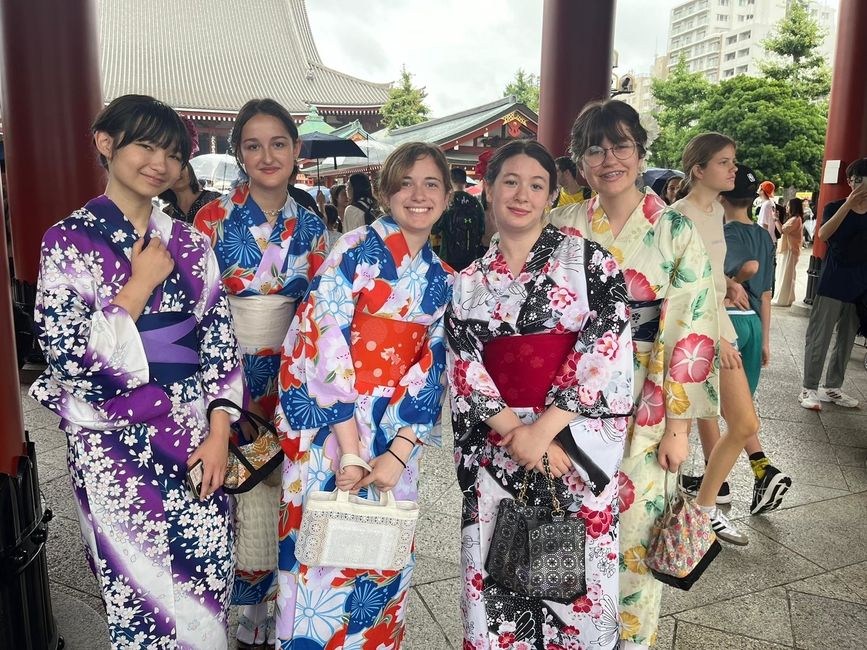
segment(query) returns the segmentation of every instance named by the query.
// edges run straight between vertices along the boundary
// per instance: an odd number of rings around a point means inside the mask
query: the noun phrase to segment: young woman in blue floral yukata
[[[113,648],[226,648],[229,595],[233,578],[233,535],[228,497],[221,490],[227,462],[230,420],[238,415],[208,407],[217,398],[242,399],[241,362],[217,262],[206,238],[187,224],[173,219],[152,205],[152,199],[176,182],[190,154],[191,142],[183,121],[170,107],[148,96],[128,95],[113,100],[97,117],[92,127],[97,151],[109,177],[104,193],[49,229],[43,238],[35,315],[37,332],[49,366],[31,387],[31,395],[58,415],[67,438],[69,467],[87,556],[101,588]],[[204,470],[201,494],[195,497],[186,486],[187,467],[201,461]]]
[[[452,294],[452,270],[438,259],[429,242],[430,229],[445,209],[449,193],[449,168],[439,148],[421,143],[405,143],[389,155],[379,177],[379,196],[389,214],[343,235],[334,246],[297,310],[283,346],[276,423],[286,456],[283,468],[277,610],[277,642],[283,648],[387,650],[399,648],[403,638],[414,557],[401,572],[306,566],[296,559],[295,548],[306,496],[313,491],[351,490],[374,496],[389,489],[400,501],[417,499],[420,462],[426,445],[440,445],[438,422],[445,388],[444,312]],[[370,473],[354,465],[340,470],[343,455],[359,455],[373,467]]]
[[[196,216],[194,226],[209,237],[219,264],[242,354],[245,380],[245,407],[268,419],[273,418],[278,396],[277,386],[281,347],[298,302],[307,292],[310,282],[324,260],[327,243],[325,226],[317,215],[298,205],[287,191],[301,143],[292,115],[282,106],[272,99],[253,99],[239,110],[231,136],[232,149],[246,180],[225,196],[205,205]],[[274,621],[267,608],[277,593],[276,534],[277,488],[264,483],[253,488],[254,493],[237,495],[238,548],[246,541],[243,522],[250,521],[261,508],[260,504],[273,500],[275,545],[273,552],[253,566],[238,564],[232,603],[240,606],[237,639],[240,648],[274,647]]]

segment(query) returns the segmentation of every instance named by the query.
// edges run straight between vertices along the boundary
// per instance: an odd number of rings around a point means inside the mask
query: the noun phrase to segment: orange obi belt
[[[543,409],[548,392],[578,338],[578,332],[568,332],[563,334],[545,333],[505,336],[494,338],[484,344],[482,355],[484,365],[508,407]]]
[[[351,324],[351,352],[355,373],[355,388],[360,393],[369,395],[374,387],[395,387],[413,364],[419,360],[424,343],[427,328],[423,325],[369,315],[357,310]]]

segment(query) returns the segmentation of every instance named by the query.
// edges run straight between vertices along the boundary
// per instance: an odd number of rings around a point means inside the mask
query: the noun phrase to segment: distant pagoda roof
[[[106,102],[126,93],[149,94],[184,112],[224,113],[231,119],[248,99],[267,97],[275,99],[295,115],[306,114],[312,104],[322,109],[343,107],[377,112],[386,101],[391,85],[369,82],[337,71],[323,65],[312,36],[304,0],[98,0],[98,18],[103,92]]]
[[[406,141],[416,141],[432,143],[442,146],[458,141],[490,123],[516,112],[520,113],[534,123],[539,123],[537,114],[518,101],[515,96],[510,95],[497,100],[450,115],[434,119],[415,125],[392,130],[383,129],[372,135],[378,140],[395,145]]]

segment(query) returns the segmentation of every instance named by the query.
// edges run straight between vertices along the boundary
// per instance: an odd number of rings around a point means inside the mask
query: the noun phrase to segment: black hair
[[[554,159],[545,147],[537,141],[521,139],[512,141],[498,148],[490,159],[485,175],[485,180],[488,185],[493,185],[506,160],[518,155],[526,155],[535,160],[545,169],[549,176],[549,182],[548,193],[553,192],[557,185],[557,172]]]
[[[452,167],[450,170],[450,177],[451,181],[455,183],[466,184],[467,180],[467,174],[465,170],[461,168],[457,167]]]
[[[334,205],[330,204],[325,204],[325,213],[327,225],[329,229],[333,226],[337,226],[338,231],[342,232],[342,228],[339,217],[337,209]]]
[[[862,158],[852,162],[847,166],[846,173],[847,180],[856,177],[867,177],[867,158]]]
[[[353,203],[357,203],[360,199],[367,198],[373,200],[373,195],[372,186],[367,176],[362,173],[358,172],[350,175],[347,183],[351,189]]]
[[[635,141],[640,159],[645,157],[648,134],[640,122],[639,114],[631,106],[620,100],[608,99],[592,101],[586,104],[577,117],[572,127],[570,149],[573,160],[577,161],[590,146],[601,146],[602,141],[606,138],[613,144],[629,140]]]
[[[577,167],[574,161],[567,156],[556,157],[555,162],[557,169],[561,172],[569,172],[572,176],[572,177],[577,179]]]
[[[187,164],[192,150],[192,143],[188,129],[176,111],[166,104],[150,96],[130,94],[115,98],[98,114],[91,126],[92,133],[102,132],[106,133],[113,138],[112,148],[113,152],[135,142],[145,142],[176,153],[180,156],[182,165]],[[108,159],[99,152],[99,160],[104,169],[108,169]]]
[[[247,122],[257,115],[262,114],[271,116],[279,120],[287,130],[293,143],[297,143],[299,139],[298,129],[289,111],[273,99],[267,98],[263,99],[254,99],[247,102],[239,111],[230,135],[230,146],[238,164],[242,167],[241,148],[242,131]]]

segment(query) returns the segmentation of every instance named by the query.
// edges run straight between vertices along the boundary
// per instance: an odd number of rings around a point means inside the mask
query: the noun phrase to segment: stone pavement
[[[690,593],[665,588],[657,649],[702,650],[795,648],[804,649],[862,649],[867,647],[867,376],[864,366],[865,346],[859,336],[849,367],[844,390],[862,400],[863,409],[848,410],[827,404],[821,414],[801,409],[796,400],[800,388],[806,318],[800,309],[774,308],[771,338],[772,363],[763,375],[756,399],[763,426],[761,437],[771,461],[793,477],[793,486],[779,511],[753,518],[748,513],[753,478],[745,457],[739,461],[730,479],[734,496],[730,516],[751,537],[748,547],[727,546]],[[420,502],[423,512],[417,532],[418,562],[410,598],[406,647],[428,650],[461,649],[459,541],[460,498],[453,467],[449,425],[444,426],[445,449],[428,450],[422,473]],[[84,559],[66,467],[65,442],[57,427],[58,418],[26,397],[26,382],[21,392],[26,424],[36,445],[41,483],[46,503],[55,511],[47,551],[55,613],[70,650],[107,649],[105,618],[96,583]],[[797,295],[804,295],[805,250]],[[697,466],[699,452],[694,451],[692,461]]]

